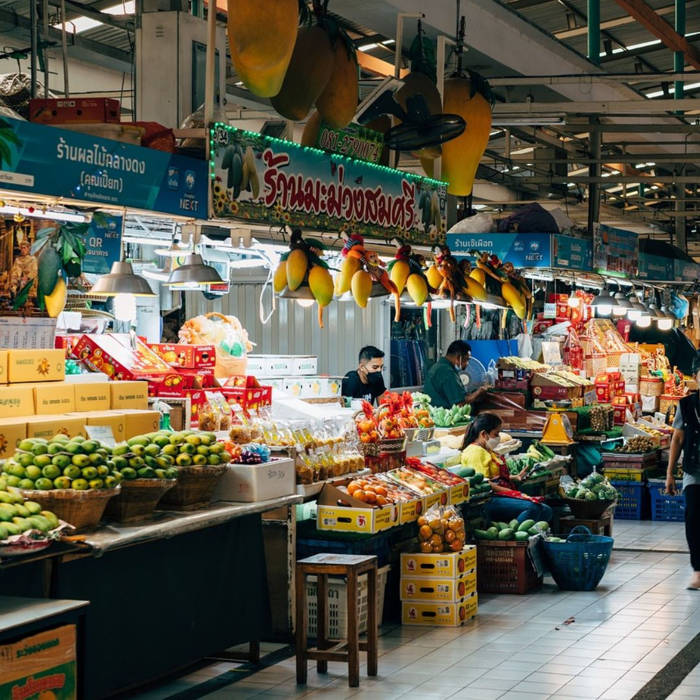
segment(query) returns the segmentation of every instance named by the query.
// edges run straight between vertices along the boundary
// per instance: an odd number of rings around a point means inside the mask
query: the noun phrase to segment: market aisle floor
[[[551,581],[541,591],[525,596],[481,596],[478,617],[460,629],[384,626],[380,640],[379,678],[362,677],[360,689],[348,689],[345,665],[330,663],[328,675],[318,675],[309,663],[309,685],[296,688],[294,656],[249,675],[246,666],[223,663],[212,664],[138,696],[140,700],[173,700],[284,697],[343,699],[348,698],[409,698],[417,700],[477,698],[481,700],[534,700],[548,698],[628,700],[653,677],[700,631],[700,592],[684,589],[690,574],[687,553],[616,550],[603,582],[595,593],[560,592]],[[657,539],[659,545],[675,543],[682,534],[682,524],[664,524],[663,532],[636,522],[638,538],[630,528],[630,538],[636,542]],[[700,666],[696,666],[670,698],[700,698]],[[280,648],[264,644],[263,652]],[[670,689],[657,697],[669,696]]]

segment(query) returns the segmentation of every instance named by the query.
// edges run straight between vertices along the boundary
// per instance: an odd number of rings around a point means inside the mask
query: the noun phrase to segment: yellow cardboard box
[[[4,384],[8,383],[8,350],[0,350],[0,384]]]
[[[86,426],[107,426],[111,428],[115,441],[118,442],[125,440],[125,417],[121,412],[115,411],[94,411],[90,412],[83,412],[70,414],[71,417],[83,420]]]
[[[414,500],[408,501],[402,501],[397,504],[399,508],[399,520],[400,524],[403,524],[416,521],[419,516],[426,511],[425,501],[425,497],[418,497]]]
[[[321,530],[330,530],[373,534],[390,528],[399,524],[399,510],[396,504],[373,508],[341,491],[331,484],[327,483],[320,493],[317,499],[317,528]],[[337,506],[339,500],[349,505]]]
[[[127,382],[121,381],[110,382],[111,396],[111,409],[129,409],[148,410],[148,384],[144,381]]]
[[[125,424],[124,439],[128,440],[132,437],[157,431],[160,426],[160,411],[155,411],[127,410],[118,411],[124,416]]]
[[[33,386],[25,384],[18,384],[9,386],[0,386],[0,418],[8,418],[26,415],[33,415],[35,411],[34,396]]]
[[[0,419],[0,458],[7,458],[13,455],[18,442],[26,438],[26,418],[4,418]]]
[[[472,569],[458,578],[442,578],[414,577],[402,576],[400,583],[400,600],[405,601],[449,602],[447,603],[459,602],[476,591],[476,569]]]
[[[49,440],[57,434],[61,433],[71,438],[79,435],[84,437],[88,437],[85,430],[85,419],[76,416],[79,414],[71,415],[33,416],[26,417],[26,437],[37,437]]]
[[[422,576],[434,578],[457,578],[469,571],[476,568],[476,545],[467,545],[460,552],[427,554],[423,553],[401,553],[401,576]]]
[[[35,350],[8,350],[8,366],[7,379],[8,383],[23,382],[62,381],[65,377],[65,349],[47,349]]]
[[[402,601],[402,625],[421,625],[454,627],[463,625],[477,614],[478,608],[478,597],[476,593],[472,593],[468,598],[456,603]]]
[[[76,625],[66,625],[25,637],[13,643],[0,646],[0,698],[51,698],[57,700],[74,700],[77,696],[76,647]]]
[[[452,505],[457,505],[469,501],[470,495],[469,484],[468,482],[464,484],[452,486],[448,488],[449,496],[449,503]]]
[[[75,393],[73,384],[62,382],[54,382],[50,383],[42,383],[34,386],[34,395],[35,411],[36,415],[51,415],[69,413],[75,411]]]
[[[78,383],[74,384],[74,396],[75,406],[74,410],[78,412],[89,411],[102,411],[111,409],[111,391],[109,383],[105,382],[101,383]]]

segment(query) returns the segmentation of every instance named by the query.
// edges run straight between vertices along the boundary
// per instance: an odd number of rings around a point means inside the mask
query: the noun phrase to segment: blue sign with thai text
[[[104,216],[100,222],[93,220],[84,238],[86,253],[82,263],[82,271],[85,273],[102,275],[110,272],[112,264],[120,260],[123,218],[119,216]]]
[[[0,188],[114,206],[120,206],[194,218],[207,219],[208,193],[207,162],[63,129],[0,117]]]
[[[460,258],[468,257],[473,258],[482,253],[486,253],[497,256],[503,263],[510,262],[517,268],[536,268],[551,267],[552,263],[551,255],[550,234],[540,233],[489,233],[479,234],[457,233],[452,234],[448,233],[446,237],[448,247],[455,257]]]
[[[593,241],[560,234],[552,236],[553,254],[553,265],[558,268],[587,271],[592,269],[592,242]]]
[[[674,261],[669,258],[640,252],[638,263],[638,279],[643,280],[669,281],[674,279]]]

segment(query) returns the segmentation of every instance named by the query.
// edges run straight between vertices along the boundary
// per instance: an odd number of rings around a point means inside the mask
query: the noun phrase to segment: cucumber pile
[[[514,519],[510,523],[500,522],[491,522],[486,530],[478,529],[474,529],[474,535],[477,540],[526,541],[532,536],[541,535],[545,533],[549,530],[549,524],[545,521],[536,522],[531,519],[526,520],[521,523]]]
[[[489,481],[484,478],[483,474],[477,472],[474,468],[460,465],[455,467],[450,468],[449,471],[467,480],[470,485],[470,501],[477,500],[487,497],[493,492]]]

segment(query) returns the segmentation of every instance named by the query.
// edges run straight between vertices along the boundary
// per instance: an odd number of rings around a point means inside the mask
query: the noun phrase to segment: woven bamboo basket
[[[151,515],[164,494],[176,485],[178,479],[163,479],[141,478],[143,479],[126,480],[121,485],[121,492],[109,501],[105,513],[105,517],[121,522],[128,522],[145,519]]]
[[[197,466],[179,467],[177,484],[165,493],[160,502],[160,506],[178,510],[193,510],[208,505],[214,492],[216,485],[227,469],[227,465],[207,466]]]
[[[71,489],[37,490],[23,490],[22,493],[26,499],[39,503],[43,509],[51,511],[60,519],[68,523],[78,530],[82,530],[94,528],[99,524],[109,500],[120,492],[121,486],[111,489],[99,489],[79,490]]]
[[[640,394],[644,396],[661,396],[664,391],[664,383],[662,379],[657,377],[647,377],[645,376],[640,378]]]
[[[573,499],[565,496],[560,489],[560,495],[565,504],[569,506],[574,516],[579,519],[598,519],[610,508],[616,504],[617,500],[594,500],[590,501],[578,499]]]

